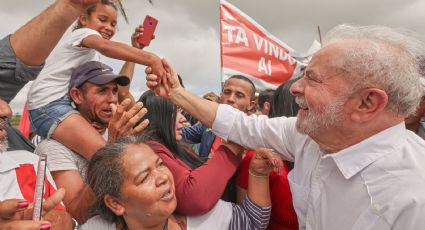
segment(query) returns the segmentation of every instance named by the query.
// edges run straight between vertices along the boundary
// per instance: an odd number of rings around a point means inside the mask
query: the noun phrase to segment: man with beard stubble
[[[96,61],[90,61],[76,68],[72,73],[69,88],[69,95],[76,107],[75,113],[80,113],[108,142],[112,142],[122,136],[134,134],[144,129],[147,125],[148,121],[143,122],[136,127],[132,128],[135,123],[146,113],[146,108],[142,109],[141,113],[137,112],[141,109],[142,104],[138,103],[127,111],[123,111],[130,103],[129,99],[124,100],[116,109],[118,101],[118,85],[123,86],[129,86],[130,80],[127,76],[114,74],[111,67]],[[50,170],[58,188],[65,188],[67,192],[63,201],[72,217],[77,220],[79,224],[83,224],[88,217],[88,211],[94,200],[94,195],[92,191],[85,182],[88,160],[69,149],[54,139],[45,139],[36,147],[35,154],[46,154],[48,157],[47,165]],[[111,133],[112,125],[115,127]]]

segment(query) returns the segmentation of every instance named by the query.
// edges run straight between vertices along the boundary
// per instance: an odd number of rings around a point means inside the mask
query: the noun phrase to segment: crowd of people
[[[288,230],[293,229],[421,229],[425,222],[425,87],[425,43],[409,33],[382,26],[339,25],[328,33],[321,49],[315,54],[302,74],[273,89],[259,91],[246,75],[232,75],[224,82],[219,96],[210,91],[201,98],[185,89],[181,78],[170,63],[145,49],[136,39],[145,31],[141,25],[137,27],[131,37],[131,45],[109,40],[115,35],[119,6],[115,0],[56,0],[51,6],[12,34],[0,40],[0,229],[185,229],[189,230],[248,229]],[[42,141],[35,146],[10,125],[11,110],[9,103],[28,81],[34,81],[28,95],[28,106],[32,126]],[[32,218],[39,154],[48,156],[41,220]],[[136,64],[146,65],[146,83],[150,90],[140,95],[132,95],[129,90]],[[118,74],[102,61],[101,55],[124,61],[123,67]],[[73,32],[63,36],[68,27],[73,27]]]

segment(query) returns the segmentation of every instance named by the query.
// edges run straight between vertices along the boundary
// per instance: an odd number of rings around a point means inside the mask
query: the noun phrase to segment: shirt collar
[[[366,139],[359,143],[342,150],[334,154],[330,154],[325,157],[331,157],[335,162],[337,166],[345,178],[349,179],[361,171],[366,167],[388,153],[394,152],[395,146],[404,138],[406,130],[404,122],[401,123],[386,129]]]
[[[18,162],[13,159],[5,154],[8,152],[2,152],[4,153],[0,153],[0,173],[1,173],[17,168],[19,168],[19,166]]]

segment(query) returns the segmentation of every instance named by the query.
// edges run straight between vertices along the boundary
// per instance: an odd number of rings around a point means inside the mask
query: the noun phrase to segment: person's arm
[[[133,78],[135,66],[135,63],[126,61],[122,67],[120,73],[118,74],[127,76],[130,80],[130,83],[126,86],[124,86],[118,85],[118,100],[120,103],[127,98],[129,98],[131,101],[131,106],[135,104],[135,100],[133,96],[130,92],[130,86]]]
[[[190,92],[185,90],[179,83],[177,73],[171,65],[167,61],[163,59],[163,64],[168,73],[165,77],[159,76],[152,72],[152,69],[148,67],[146,70],[147,76],[146,78],[147,82],[147,86],[158,95],[168,99],[199,120],[203,124],[208,127],[212,127],[215,117],[218,106],[218,103],[207,100],[200,97]]]
[[[174,158],[169,150],[164,147],[162,151],[154,150],[163,160],[164,162],[173,174],[175,182],[177,201],[178,202],[177,211],[182,214],[190,216],[195,216],[204,214],[213,208],[222,195],[229,180],[233,175],[237,169],[239,161],[238,157],[230,150],[226,147],[220,146],[215,155],[204,164],[196,169],[192,170],[181,162]]]
[[[231,230],[237,230],[241,229],[250,230],[266,230],[270,219],[271,211],[271,206],[264,207],[254,203],[246,196],[241,205],[233,204],[232,217],[229,228]]]
[[[52,175],[58,188],[64,188],[67,192],[63,200],[67,210],[71,215],[80,224],[84,223],[88,218],[89,210],[91,206],[95,200],[95,196],[93,192],[89,186],[85,184],[78,170],[63,170],[59,171],[52,172]]]
[[[151,67],[153,69],[153,73],[159,76],[165,76],[166,72],[163,66],[161,59],[156,55],[152,53],[127,45],[123,43],[112,41],[105,39],[97,35],[89,35],[82,40],[82,45],[96,50],[107,57],[136,63]]]
[[[182,133],[183,139],[187,142],[191,144],[196,144],[201,142],[203,132],[206,130],[204,125],[203,125],[199,123],[189,127],[186,127],[182,129]]]
[[[99,2],[99,0],[58,0],[40,14],[20,28],[10,37],[10,41],[17,58],[27,65],[42,65],[45,60],[61,38],[64,33],[68,28],[78,17],[84,10],[87,6]]]
[[[126,86],[124,86],[118,85],[118,101],[121,102],[128,97],[131,101],[131,105],[135,105],[135,100],[133,96],[130,92],[130,86],[133,78],[135,66],[135,63],[133,62],[126,61],[122,67],[121,72],[120,70],[120,75],[124,75],[128,77],[130,79],[130,83]],[[132,35],[131,37],[131,41],[132,47],[134,47],[138,49],[142,49],[146,47],[138,42],[138,37],[142,35],[144,30],[143,25],[139,25],[135,30]]]
[[[163,61],[165,67],[169,73],[166,78],[161,78],[151,73],[150,67],[146,69],[147,77],[147,86],[158,95],[168,99],[186,111],[194,116],[207,127],[212,127],[215,134],[221,137],[225,140],[229,140],[247,147],[254,149],[262,147],[272,148],[284,155],[285,159],[289,161],[294,161],[293,155],[296,144],[294,141],[295,136],[300,135],[295,128],[295,120],[289,121],[288,118],[282,117],[270,119],[265,116],[248,116],[244,113],[228,105],[219,104],[201,98],[181,87],[178,80],[176,72],[166,61]]]
[[[242,229],[253,230],[266,229],[270,220],[271,210],[271,203],[269,187],[269,175],[273,168],[278,170],[282,169],[283,165],[279,158],[270,149],[261,148],[256,151],[250,162],[249,171],[248,191],[246,197],[242,203],[242,205],[233,205],[233,214],[229,230],[230,229],[239,229],[242,225]]]

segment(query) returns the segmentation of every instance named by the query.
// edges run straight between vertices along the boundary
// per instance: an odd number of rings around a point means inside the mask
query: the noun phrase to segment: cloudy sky
[[[146,14],[156,17],[159,21],[156,33],[156,38],[146,50],[167,58],[175,67],[182,76],[186,87],[200,95],[209,91],[220,92],[219,41],[219,0],[155,0],[153,5],[149,4],[147,0],[123,0],[130,20],[128,25],[119,17],[119,30],[112,40],[129,43],[130,36],[134,29],[144,18]],[[415,31],[421,36],[425,36],[425,27],[423,23],[425,19],[425,1],[420,0],[278,0],[228,0],[234,5],[250,16],[274,35],[299,52],[305,52],[310,46],[314,39],[318,39],[317,26],[320,25],[323,34],[334,26],[343,23],[351,23],[364,25],[375,24],[406,28]],[[0,36],[2,37],[18,28],[53,2],[45,0],[1,0],[0,15]],[[136,72],[131,90],[136,98],[146,89],[143,72],[144,66],[137,66]],[[21,112],[28,88],[28,84],[12,103],[13,112]],[[105,60],[118,72],[123,62],[114,60]]]

